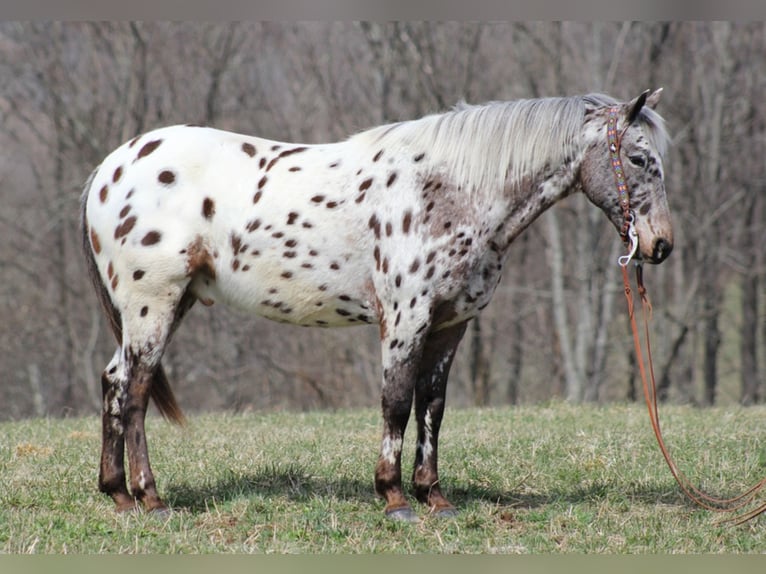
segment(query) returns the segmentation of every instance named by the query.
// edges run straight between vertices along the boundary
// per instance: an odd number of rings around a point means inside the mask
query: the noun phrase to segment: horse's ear
[[[663,90],[664,89],[660,88],[647,97],[646,101],[646,105],[652,109],[655,109],[660,99]]]
[[[649,94],[651,90],[646,90],[635,99],[626,104],[627,115],[626,116],[626,120],[628,124],[632,124],[637,118],[642,108],[646,102]]]

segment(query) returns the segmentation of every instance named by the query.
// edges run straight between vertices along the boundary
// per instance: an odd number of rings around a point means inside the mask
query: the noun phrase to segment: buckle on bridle
[[[635,219],[633,211],[631,210],[626,221],[627,229],[625,238],[628,245],[629,250],[628,254],[618,257],[618,264],[623,267],[626,267],[635,255],[638,248],[638,235],[634,225]]]

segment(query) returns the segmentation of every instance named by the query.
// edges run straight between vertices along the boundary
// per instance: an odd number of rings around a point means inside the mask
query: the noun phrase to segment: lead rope
[[[645,342],[646,342],[649,377],[647,375],[634,308],[634,299],[630,284],[627,268],[638,247],[638,239],[634,224],[636,219],[630,209],[628,190],[625,180],[619,153],[622,133],[618,136],[616,127],[619,108],[614,107],[609,110],[607,129],[607,135],[612,165],[624,218],[623,228],[621,234],[624,242],[628,244],[628,253],[617,259],[622,271],[624,287],[637,361],[642,382],[644,396],[653,430],[662,454],[674,478],[684,493],[699,506],[712,511],[736,513],[752,502],[755,496],[766,484],[766,477],[743,493],[731,498],[720,498],[708,495],[697,488],[680,470],[671,456],[663,438],[659,417],[655,377],[653,369],[649,332],[649,321],[652,311],[651,305],[646,288],[643,282],[643,269],[640,263],[636,262],[636,280],[638,292],[642,303]],[[744,513],[721,521],[739,525],[756,517],[766,511],[766,501],[758,506]]]

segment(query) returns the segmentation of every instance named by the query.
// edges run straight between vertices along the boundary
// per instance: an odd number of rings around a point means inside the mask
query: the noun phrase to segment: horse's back
[[[96,257],[106,284],[119,277],[112,289],[114,299],[129,298],[137,291],[158,292],[172,284],[183,287],[191,282],[192,292],[204,302],[222,302],[281,321],[323,326],[374,321],[367,278],[363,221],[349,212],[342,170],[331,167],[340,150],[333,147],[283,143],[207,128],[177,126],[151,131],[121,146],[106,158],[94,176],[87,201],[87,218]]]

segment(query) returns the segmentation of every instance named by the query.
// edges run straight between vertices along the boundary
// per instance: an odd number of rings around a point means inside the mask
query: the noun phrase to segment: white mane
[[[367,139],[370,144],[409,148],[413,154],[425,152],[432,169],[441,171],[468,192],[506,188],[517,189],[525,179],[536,176],[549,165],[556,165],[575,155],[580,144],[586,103],[602,106],[615,105],[618,101],[600,94],[592,94],[587,96],[529,99],[473,105],[459,103],[453,110],[416,119],[377,127],[354,136]],[[644,108],[640,116],[641,122],[650,127],[649,136],[660,152],[664,151],[667,139],[662,120],[653,110]]]
[[[414,153],[425,152],[428,164],[451,178],[456,185],[460,185],[468,192],[502,188],[509,184],[515,188],[523,179],[539,172],[547,165],[559,163],[572,154],[578,146],[584,111],[582,98],[546,98],[492,103],[481,105],[458,104],[452,111],[427,116],[420,119],[378,127],[358,135],[388,146],[408,147]]]

